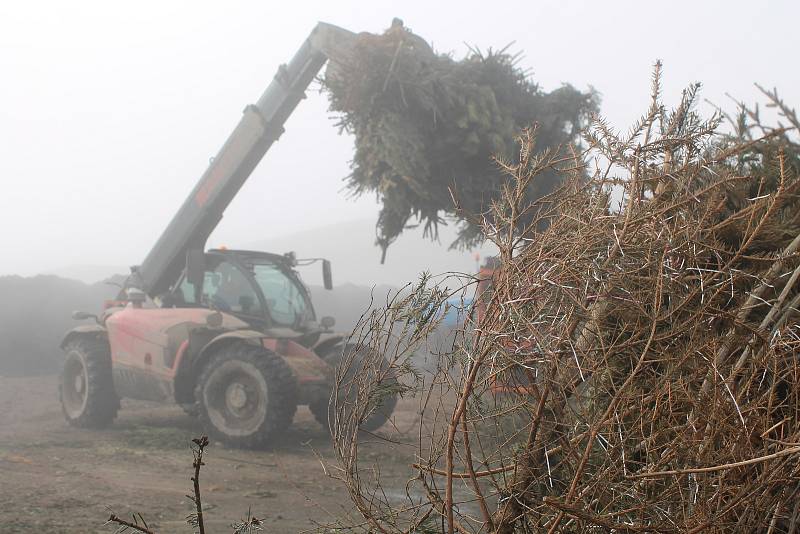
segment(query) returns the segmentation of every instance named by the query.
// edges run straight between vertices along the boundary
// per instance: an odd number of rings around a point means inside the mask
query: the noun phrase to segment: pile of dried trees
[[[764,92],[786,126],[765,127],[756,111],[741,106],[725,131],[723,113],[704,121],[694,109],[698,86],[691,86],[671,112],[662,105],[657,64],[649,110],[627,134],[621,135],[596,118],[585,132],[585,151],[536,151],[536,128],[522,135],[517,162],[497,161],[507,176],[502,199],[475,221],[500,249],[499,265],[474,319],[442,359],[441,370],[433,376],[416,375],[406,359],[436,325],[436,309],[451,293],[423,282],[411,294],[364,318],[359,333],[364,353],[387,354],[421,404],[416,463],[410,470],[406,501],[400,502],[383,491],[379,466],[362,457],[359,425],[382,400],[386,371],[377,366],[352,380],[341,370],[333,431],[341,472],[362,520],[356,530],[379,532],[800,532],[800,326],[796,318],[800,301],[800,149],[792,139],[800,125],[775,92]],[[560,173],[564,186],[532,203],[527,193],[546,172]]]

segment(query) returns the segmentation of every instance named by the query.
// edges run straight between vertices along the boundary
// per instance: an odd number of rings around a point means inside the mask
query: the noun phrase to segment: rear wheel
[[[362,368],[365,358],[363,352],[364,348],[359,349],[355,344],[336,345],[329,353],[322,355],[324,361],[335,370],[345,360],[344,356],[357,351],[353,356],[352,363],[342,380],[343,389],[351,391],[350,397],[354,396],[356,388],[348,385]],[[379,403],[366,417],[360,426],[364,430],[375,431],[385,424],[393,413],[399,396],[395,393],[383,397]],[[325,428],[330,429],[330,423],[333,419],[337,408],[331,400],[331,391],[327,396],[318,398],[309,404],[309,408],[317,421]],[[396,385],[397,381],[393,373],[389,369],[384,380],[384,385]],[[388,370],[389,364],[385,358],[381,358],[381,370]],[[338,400],[341,408],[347,403],[352,403],[354,399],[348,398]],[[374,361],[373,357],[368,359]]]
[[[96,338],[84,337],[73,340],[67,345],[65,361],[59,384],[59,394],[63,413],[68,423],[76,427],[89,428],[102,428],[108,426],[116,416],[119,406],[119,400],[114,390],[111,368],[110,350],[106,341]]]
[[[232,446],[246,448],[261,448],[291,424],[297,405],[297,390],[295,376],[286,362],[275,353],[259,346],[242,343],[227,344],[209,359],[198,378],[195,394],[199,409],[199,418],[207,429],[210,436]]]

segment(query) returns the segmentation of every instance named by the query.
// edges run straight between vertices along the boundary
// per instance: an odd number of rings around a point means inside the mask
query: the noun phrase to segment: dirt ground
[[[0,533],[75,533],[114,532],[113,526],[103,526],[111,511],[121,516],[138,510],[159,533],[191,533],[184,519],[192,510],[189,498],[192,457],[188,440],[202,434],[202,428],[178,407],[123,400],[119,417],[111,428],[97,432],[70,428],[63,419],[58,401],[56,377],[0,378]],[[213,533],[231,532],[230,525],[251,510],[253,515],[266,519],[266,533],[312,531],[319,522],[326,523],[350,508],[347,494],[340,482],[324,475],[318,456],[332,462],[335,456],[327,433],[304,407],[300,407],[290,430],[267,451],[232,450],[212,442],[201,477],[208,528]],[[365,449],[367,457],[379,464],[383,475],[402,493],[413,457],[413,446],[404,458],[386,444],[372,444]],[[415,407],[413,399],[399,403],[395,419],[399,428],[413,426]],[[403,440],[387,424],[384,430]]]

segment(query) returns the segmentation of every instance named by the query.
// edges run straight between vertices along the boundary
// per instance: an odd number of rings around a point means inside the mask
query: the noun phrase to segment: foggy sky
[[[128,265],[140,262],[239,119],[244,106],[257,100],[281,63],[288,61],[319,19],[356,31],[381,32],[395,16],[441,51],[463,58],[469,44],[484,49],[514,43],[512,50],[525,52],[522,64],[547,91],[567,81],[585,90],[590,84],[602,93],[602,113],[617,127],[626,128],[647,108],[651,66],[656,57],[664,60],[665,101],[674,104],[687,83],[702,81],[704,97],[731,109],[726,93],[750,102],[758,98],[752,82],[778,87],[789,105],[800,106],[796,27],[800,10],[795,2],[538,2],[418,1],[388,2],[144,1],[123,3],[103,1],[44,2],[3,0],[0,4],[0,240],[0,273],[29,275],[69,265]],[[286,133],[269,152],[227,212],[208,245],[236,246],[346,220],[375,218],[378,208],[375,198],[349,199],[342,190],[353,143],[334,128],[324,96],[313,90],[286,124]]]

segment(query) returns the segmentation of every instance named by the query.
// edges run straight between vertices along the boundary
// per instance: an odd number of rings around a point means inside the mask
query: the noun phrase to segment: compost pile
[[[113,298],[118,289],[106,282],[100,282],[90,285],[77,281],[50,275],[41,275],[36,277],[0,276],[0,340],[0,376],[19,376],[57,373],[63,364],[63,357],[58,348],[66,332],[77,325],[70,315],[75,310],[86,310],[93,311],[106,299]],[[119,276],[109,280],[119,282]]]
[[[429,498],[421,505],[410,499],[401,506],[378,497],[369,469],[351,460],[358,438],[348,411],[340,408],[337,444],[355,502],[376,531],[413,532],[422,525],[443,525],[445,532],[799,532],[800,524],[800,147],[796,142],[800,122],[775,92],[764,92],[788,129],[762,124],[757,113],[742,107],[725,130],[716,116],[704,121],[693,109],[698,86],[691,86],[671,111],[662,105],[657,67],[650,110],[623,136],[598,119],[584,134],[589,152],[569,162],[535,152],[535,131],[523,135],[518,163],[508,166],[510,186],[495,208],[495,220],[507,222],[493,235],[501,252],[490,290],[482,295],[488,307],[477,323],[454,347],[438,378],[419,385],[424,416],[419,429],[418,460],[407,484]],[[384,325],[370,324],[362,342],[377,348],[384,332],[398,331],[391,321],[404,318],[412,333],[424,327],[437,288],[419,288]],[[531,206],[525,192],[548,169],[568,176],[553,194]],[[380,391],[380,380],[365,378],[359,385],[364,399]],[[533,209],[536,214],[524,231],[515,226],[515,216]],[[604,163],[587,179],[578,168],[600,156]]]
[[[516,64],[516,58],[503,50],[484,54],[476,51],[460,61],[435,53],[427,43],[397,22],[382,35],[359,33],[351,55],[346,62],[337,64],[326,72],[324,84],[329,93],[331,110],[339,114],[341,127],[355,136],[355,150],[347,185],[353,194],[376,193],[382,205],[377,225],[377,243],[384,251],[411,221],[424,225],[426,235],[436,236],[436,226],[457,213],[451,190],[463,213],[478,215],[488,211],[491,201],[500,198],[503,178],[493,158],[513,159],[515,149],[515,138],[523,128],[538,124],[537,148],[565,146],[576,140],[576,135],[588,115],[596,107],[595,94],[581,92],[567,85],[548,93],[543,92]],[[463,221],[456,245],[471,246],[483,240],[480,225]],[[549,172],[528,191],[529,198],[537,198],[553,188],[558,175]]]

